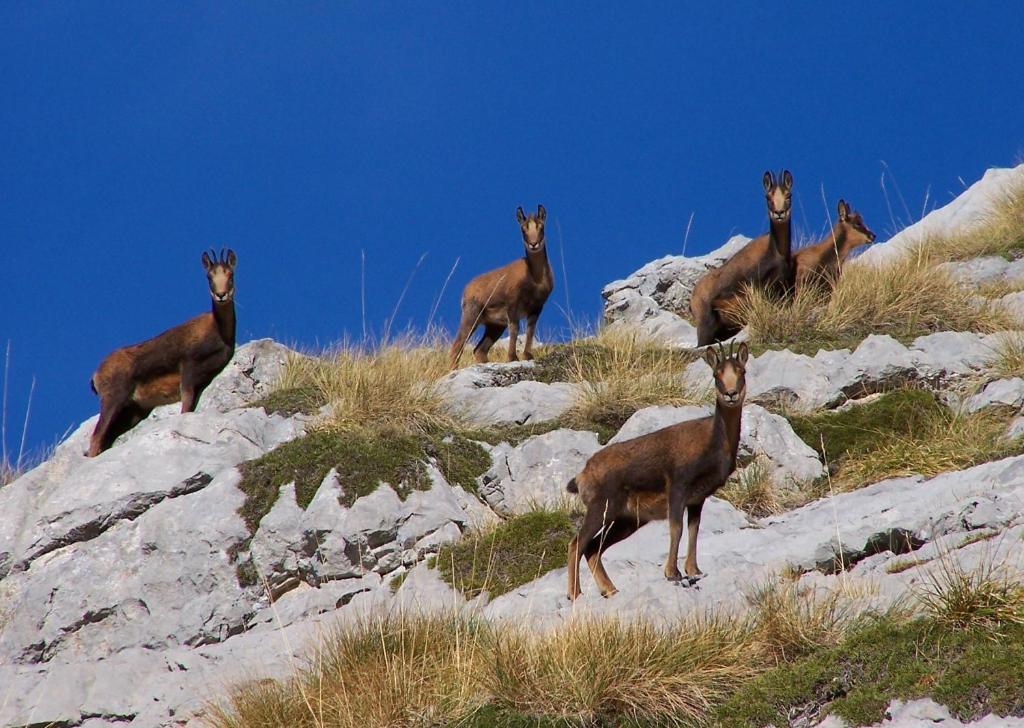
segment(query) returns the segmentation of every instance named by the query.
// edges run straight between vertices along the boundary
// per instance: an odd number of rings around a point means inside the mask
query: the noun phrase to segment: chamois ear
[[[793,176],[789,170],[784,170],[782,174],[781,182],[781,186],[784,192],[788,194],[791,190],[793,185]]]
[[[229,267],[233,269],[237,266],[237,255],[232,249],[228,249],[227,252],[226,261]]]
[[[526,216],[521,206],[517,208],[516,213],[517,221],[521,226],[526,220]]]
[[[543,223],[546,219],[546,209],[542,204],[538,204],[537,218]]]
[[[713,370],[717,370],[719,363],[718,354],[712,345],[705,349],[704,358],[707,363]]]
[[[838,205],[838,214],[840,222],[844,222],[848,219],[850,212],[850,208],[848,204],[842,199],[840,199]]]
[[[749,351],[748,346],[746,342],[742,342],[739,346],[735,356],[737,360],[741,366],[745,367],[748,360],[749,355]]]
[[[210,256],[209,253],[204,251],[202,255],[202,263],[205,270],[209,271],[213,265],[213,261]]]
[[[769,170],[764,172],[763,179],[763,185],[765,193],[768,193],[774,185],[774,178],[772,172]]]

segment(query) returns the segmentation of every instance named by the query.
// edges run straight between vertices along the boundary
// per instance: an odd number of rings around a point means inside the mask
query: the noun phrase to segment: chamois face
[[[742,406],[745,395],[745,366],[747,362],[749,351],[746,343],[741,343],[735,353],[731,344],[728,354],[720,344],[718,350],[713,347],[708,347],[705,351],[705,359],[713,371],[716,390],[716,397],[719,405],[728,408],[736,408]]]
[[[538,205],[537,213],[531,213],[528,217],[521,207],[517,208],[517,219],[520,225],[524,243],[528,253],[536,253],[542,251],[545,245],[544,226],[546,219],[546,211],[543,205]]]
[[[232,301],[235,290],[233,274],[237,261],[237,257],[233,250],[228,249],[225,253],[223,249],[219,257],[212,251],[203,253],[202,262],[207,274],[209,288],[211,296],[215,302],[224,303]]]
[[[839,221],[847,226],[847,232],[848,238],[854,246],[858,245],[867,244],[874,242],[876,236],[865,224],[860,213],[853,210],[848,203],[841,199],[838,206]]]
[[[778,180],[771,171],[765,171],[763,178],[763,183],[770,220],[774,222],[784,223],[790,219],[791,211],[791,198],[793,178],[789,170],[784,170]]]

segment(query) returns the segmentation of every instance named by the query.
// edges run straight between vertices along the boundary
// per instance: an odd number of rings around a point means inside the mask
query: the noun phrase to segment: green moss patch
[[[327,473],[334,467],[344,490],[340,502],[350,507],[357,498],[370,494],[383,482],[389,483],[403,500],[414,490],[428,490],[431,483],[424,463],[431,462],[439,469],[449,483],[460,485],[472,492],[476,492],[476,478],[483,474],[491,464],[490,456],[479,444],[462,436],[379,434],[318,430],[298,439],[288,442],[259,458],[239,465],[242,477],[238,487],[247,495],[240,512],[252,534],[275,503],[281,486],[294,480],[298,506],[307,507]]]
[[[929,697],[946,706],[962,721],[973,720],[990,712],[1002,715],[1024,716],[1024,672],[1019,668],[1024,658],[1024,626],[1013,626],[997,634],[983,629],[949,631],[928,618],[905,623],[894,619],[881,618],[850,636],[839,645],[769,671],[740,690],[716,711],[718,720],[723,726],[788,725],[793,721],[833,713],[858,726],[880,721],[888,704],[896,697],[905,700]]]
[[[599,443],[604,444],[619,431],[626,420],[603,422],[577,420],[569,417],[561,417],[556,419],[541,422],[517,425],[494,426],[462,432],[465,437],[495,445],[505,442],[517,446],[529,438],[549,433],[559,429],[570,429],[597,433]]]
[[[251,405],[253,407],[263,407],[269,415],[276,413],[289,416],[301,413],[306,414],[314,414],[327,402],[320,391],[312,386],[302,386],[276,390]]]
[[[434,562],[444,580],[471,599],[486,590],[492,597],[506,593],[556,568],[565,566],[567,547],[577,528],[574,518],[568,512],[539,510],[510,518],[497,526],[479,534],[466,536],[456,543],[442,547]]]

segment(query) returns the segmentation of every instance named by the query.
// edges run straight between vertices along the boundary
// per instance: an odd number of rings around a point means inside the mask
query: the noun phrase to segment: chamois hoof
[[[530,353],[524,353],[521,358],[524,360],[532,361],[535,357]]]
[[[678,572],[670,575],[666,574],[666,579],[670,582],[675,583],[679,583],[683,581],[683,575]]]
[[[602,590],[601,595],[605,598],[609,598],[617,594],[619,591],[618,589],[613,587],[612,589],[606,591]]]

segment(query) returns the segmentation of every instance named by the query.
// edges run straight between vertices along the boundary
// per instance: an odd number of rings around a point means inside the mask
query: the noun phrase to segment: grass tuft
[[[538,510],[514,517],[474,534],[467,534],[457,542],[441,548],[434,562],[444,580],[471,599],[485,591],[493,597],[506,593],[556,568],[565,566],[568,544],[578,527],[569,512]]]
[[[729,479],[724,487],[715,494],[755,518],[761,518],[782,512],[787,506],[772,478],[770,468],[758,457],[752,463]]]
[[[916,590],[916,596],[937,623],[947,629],[968,629],[974,627],[982,627],[997,633],[1002,626],[1013,625],[1024,627],[1024,588],[1017,575],[1005,566],[986,559],[976,568],[966,569],[960,561],[949,554],[945,554],[935,561]]]
[[[849,263],[833,290],[801,289],[791,301],[778,298],[760,289],[751,289],[736,307],[735,319],[745,324],[755,350],[784,347],[802,353],[813,353],[819,349],[852,348],[870,334],[887,334],[902,341],[939,331],[976,331],[985,333],[1012,328],[1013,322],[1006,312],[992,305],[978,301],[974,291],[954,281],[950,275],[922,258],[907,256],[880,266],[858,263]]]
[[[916,474],[931,476],[1011,455],[1019,451],[1019,446],[1004,439],[1005,416],[996,411],[983,411],[972,414],[954,412],[938,402],[934,395],[924,390],[906,389],[887,393],[876,400],[840,411],[788,417],[794,430],[808,445],[823,454],[830,467],[833,485],[840,491],[858,488],[886,478]]]

